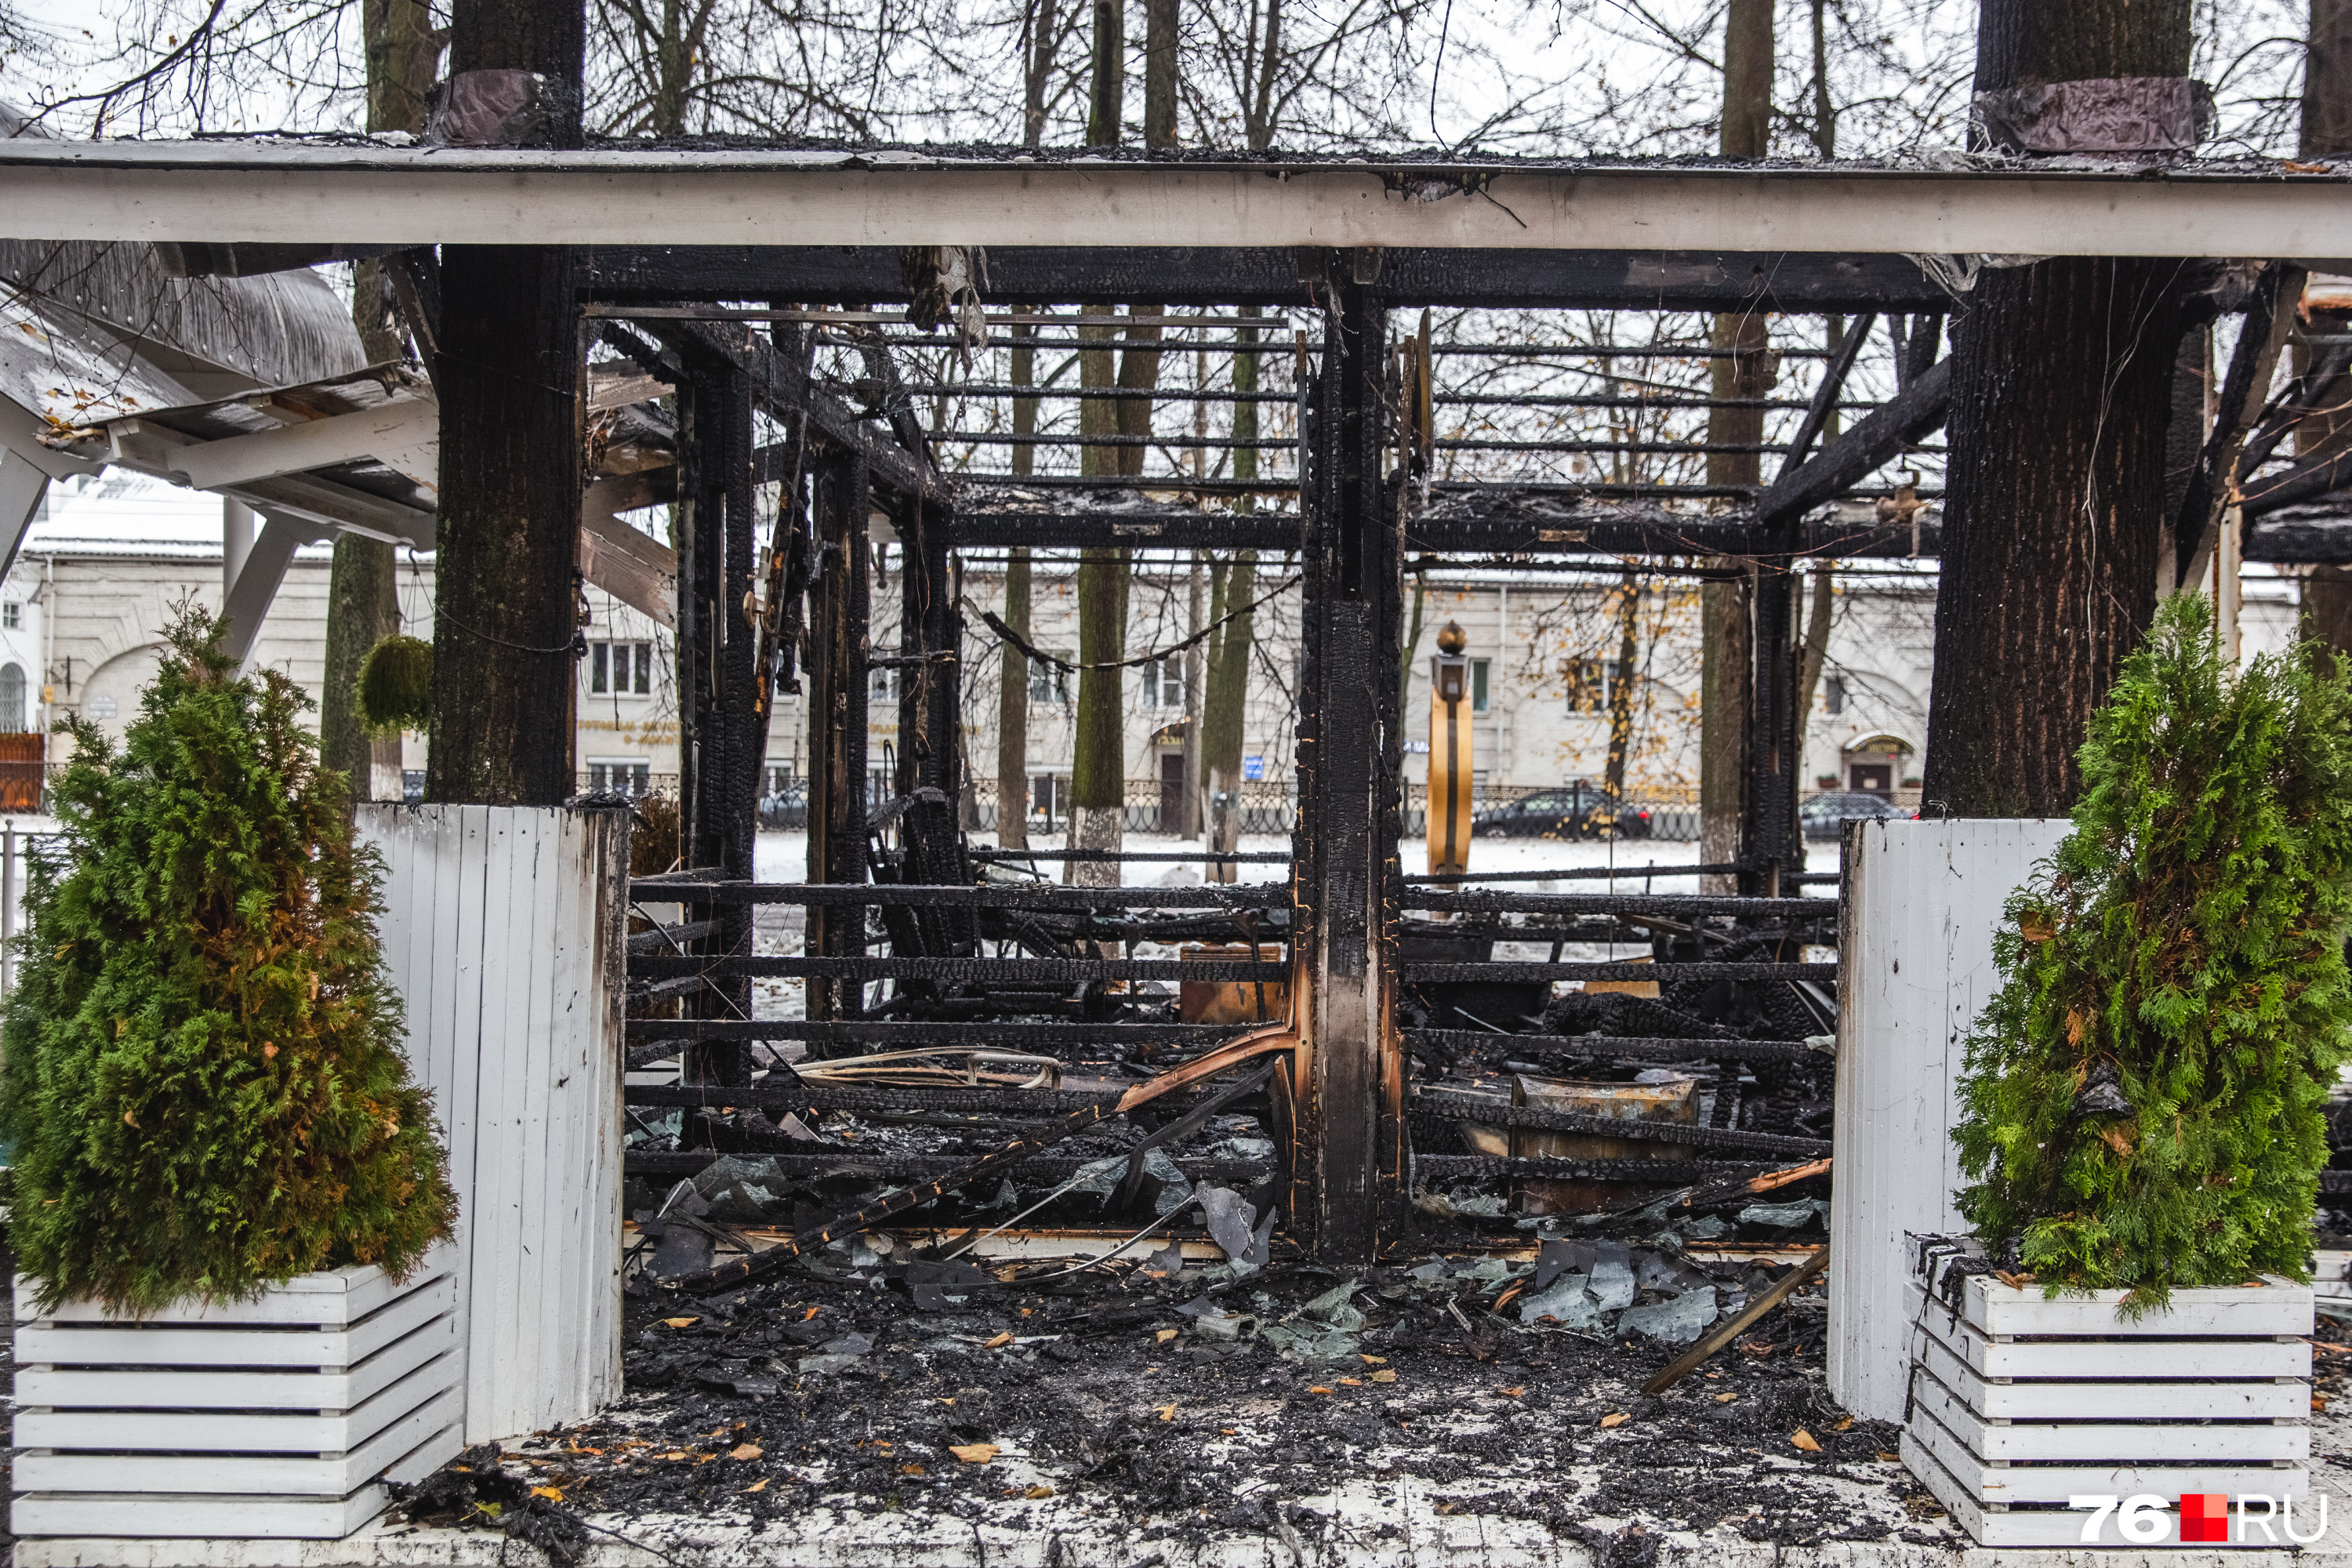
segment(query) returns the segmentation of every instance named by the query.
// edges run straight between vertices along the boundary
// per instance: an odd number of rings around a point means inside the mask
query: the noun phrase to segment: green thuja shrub
[[[2304,648],[2225,670],[2203,600],[2181,595],[2164,604],[2146,644],[2128,658],[2080,754],[2084,783],[2069,837],[2010,902],[1995,949],[2003,984],[1969,1037],[1956,1140],[1969,1177],[1958,1205],[1980,1237],[2028,1268],[2050,1292],[2125,1288],[2133,1316],[2165,1304],[2172,1289],[2238,1284],[2258,1270],[2305,1279],[2317,1173],[2328,1157],[2322,1108],[2352,1038],[2344,950],[2352,895],[2352,691]]]
[[[456,1207],[425,1093],[407,1080],[400,1005],[383,973],[374,931],[376,864],[352,845],[343,778],[315,764],[316,742],[297,722],[308,701],[282,674],[239,678],[205,613],[190,610],[168,631],[169,651],[118,752],[87,721],[67,722],[79,751],[54,784],[63,851],[31,866],[18,984],[0,1018],[0,1129],[16,1148],[11,1237],[22,1271],[38,1280],[43,1303],[91,1297],[120,1311],[149,1310],[185,1298],[243,1298],[307,1270],[370,1263],[404,1276],[452,1225]]]

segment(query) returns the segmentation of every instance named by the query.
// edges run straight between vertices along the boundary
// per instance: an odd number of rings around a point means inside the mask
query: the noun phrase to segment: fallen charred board
[[[1502,1176],[1565,1180],[1620,1181],[1661,1186],[1684,1186],[1724,1178],[1750,1176],[1774,1168],[1769,1163],[1748,1161],[1667,1162],[1638,1160],[1580,1160],[1552,1156],[1523,1157],[1467,1155],[1415,1154],[1414,1170],[1423,1183]]]
[[[1098,1105],[1117,1104],[1121,1089],[1094,1092],[1008,1088],[901,1086],[855,1088],[830,1085],[815,1077],[793,1086],[625,1085],[623,1102],[633,1105],[719,1109],[770,1109],[888,1112],[922,1110],[982,1113],[1030,1113],[1045,1117]],[[1180,1112],[1202,1096],[1171,1097],[1168,1107]]]
[[[954,984],[985,984],[992,981],[1079,984],[1094,980],[1194,979],[1219,981],[1279,981],[1290,975],[1288,964],[1249,961],[931,958],[824,958],[735,955],[655,955],[632,958],[631,974],[655,978],[692,975],[715,976],[929,979]],[[1835,971],[1832,965],[1681,965],[1683,970],[1772,968]]]
[[[966,1157],[943,1155],[869,1155],[845,1149],[831,1153],[722,1153],[700,1151],[625,1152],[623,1164],[626,1175],[690,1177],[720,1159],[772,1163],[780,1174],[807,1180],[839,1177],[884,1182],[918,1180],[939,1176],[970,1162]],[[1262,1179],[1274,1169],[1270,1163],[1176,1156],[1173,1163],[1192,1179],[1241,1188]],[[1095,1160],[1043,1156],[1010,1166],[1003,1173],[1027,1184],[1058,1184]]]
[[[1821,1054],[1802,1042],[1717,1038],[1497,1034],[1485,1031],[1445,1029],[1407,1029],[1402,1033],[1407,1049],[1507,1055],[1581,1058],[1638,1057],[1646,1059],[1746,1060],[1801,1060]]]
[[[1619,1139],[1636,1137],[1645,1142],[1675,1143],[1701,1148],[1803,1156],[1828,1154],[1832,1145],[1826,1141],[1697,1126],[1682,1122],[1626,1120],[1483,1102],[1466,1098],[1423,1094],[1407,1102],[1408,1118],[1437,1125],[1465,1122],[1497,1127],[1577,1132]]]
[[[830,884],[714,881],[695,883],[632,884],[632,897],[648,901],[824,907],[894,906],[1086,911],[1101,909],[1250,910],[1290,906],[1287,883],[1208,885],[1193,888],[1072,887],[1013,883],[975,886],[874,883]]]
[[[1839,966],[1833,963],[1798,963],[1755,962],[1599,963],[1492,962],[1476,963],[1406,963],[1401,965],[1402,980],[1408,984],[1418,982],[1485,983],[1562,979],[1674,981],[1725,979],[1835,982]]]
[[[991,1022],[956,1023],[951,1037],[943,1035],[938,1023],[869,1021],[635,1019],[625,1022],[626,1038],[633,1042],[658,1042],[678,1047],[699,1041],[801,1041],[824,1044],[861,1044],[902,1048],[1095,1045],[1108,1046],[1165,1045],[1173,1047],[1206,1047],[1230,1040],[1245,1031],[1243,1026]]]
[[[1745,919],[1834,918],[1840,902],[1832,899],[1777,899],[1695,895],[1559,893],[1429,887],[1412,889],[1402,900],[1403,909],[1461,913],[1517,912],[1601,915],[1643,915],[1674,918],[1700,914],[1727,915]]]

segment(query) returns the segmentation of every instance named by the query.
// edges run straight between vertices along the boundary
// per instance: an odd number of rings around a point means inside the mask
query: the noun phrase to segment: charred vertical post
[[[1297,739],[1300,813],[1295,849],[1304,1040],[1297,1058],[1292,1220],[1327,1262],[1370,1263],[1402,1222],[1402,1063],[1392,995],[1402,873],[1395,857],[1401,754],[1399,674],[1402,594],[1393,501],[1384,469],[1387,355],[1385,304],[1377,290],[1378,252],[1334,255],[1321,366],[1314,384],[1304,626],[1306,658]]]
[[[809,598],[810,650],[808,718],[811,761],[808,786],[808,881],[855,883],[866,881],[866,798],[869,590],[867,526],[871,480],[861,452],[826,452],[816,469],[819,563]],[[804,950],[810,956],[862,956],[866,911],[861,908],[815,908],[808,912]],[[862,993],[856,982],[836,983],[813,977],[807,981],[807,1016],[820,1020],[855,1017],[862,1009]]]
[[[1786,879],[1802,869],[1801,844],[1792,832],[1799,733],[1796,697],[1801,683],[1801,651],[1792,635],[1794,574],[1769,565],[1755,572],[1751,599],[1754,660],[1745,794],[1745,870],[1739,875],[1743,893],[1779,898],[1794,890]],[[1769,542],[1767,550],[1776,560],[1790,560],[1798,545],[1793,521],[1775,531],[1788,537]]]

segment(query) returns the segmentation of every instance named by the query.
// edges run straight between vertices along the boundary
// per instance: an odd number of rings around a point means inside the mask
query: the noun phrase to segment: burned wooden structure
[[[1820,1073],[1833,965],[1804,960],[1835,928],[1793,836],[1801,673],[1786,584],[1798,559],[1934,555],[1933,525],[1841,523],[1830,505],[1942,422],[1952,372],[1937,358],[1956,272],[1890,252],[1843,253],[1864,200],[1877,232],[1944,254],[2212,250],[2314,257],[2352,253],[2344,181],[2276,170],[1992,176],[1921,171],[1092,161],[892,153],[445,150],[437,164],[374,148],[0,153],[0,180],[34,222],[238,238],[211,258],[223,270],[297,263],[323,237],[399,251],[418,341],[440,340],[429,244],[498,244],[527,213],[534,238],[575,247],[562,317],[677,396],[674,496],[683,868],[635,883],[649,927],[631,939],[630,1067],[677,1062],[675,1081],[629,1085],[631,1106],[688,1111],[679,1148],[631,1157],[646,1177],[677,1177],[730,1152],[886,1184],[976,1173],[958,1154],[878,1160],[795,1142],[786,1118],[813,1110],[954,1115],[992,1131],[1017,1123],[1019,1157],[1052,1165],[1037,1127],[1130,1105],[1139,1069],[1187,1079],[1156,1105],[1162,1131],[1248,1101],[1276,1136],[1271,1159],[1213,1168],[1326,1260],[1368,1262],[1410,1245],[1432,1182],[1568,1183],[1629,1193],[1800,1164],[1827,1152],[1826,1134],[1740,1125],[1740,1075]],[[1538,566],[1598,554],[1749,582],[1754,607],[1743,850],[1719,896],[1475,889],[1409,875],[1400,859],[1402,572],[1418,559]],[[962,836],[961,549],[1137,546],[1295,552],[1304,591],[1296,833],[1286,880],[1186,889],[1014,882]],[[1428,469],[1429,432],[1408,429],[1395,323],[1427,308],[1809,312],[1850,320],[1770,482],[1753,487],[1450,482]],[[1300,428],[1290,475],[1250,479],[942,471],[892,348],[954,339],[912,313],[939,244],[987,247],[982,306],[1067,331],[1077,309],[1147,299],[1167,307],[1303,311]],[[1611,1135],[1622,1126],[1586,1113],[1436,1092],[1465,1063],[1491,1076],[1567,1062],[1629,1076],[1640,1066],[1711,1064],[1715,1123],[1645,1127],[1687,1158],[1631,1162],[1515,1153],[1517,1134]],[[759,764],[778,690],[796,683],[814,717],[806,883],[760,882],[751,855]],[[1179,1022],[1146,986],[1183,980],[1287,986],[1281,1067],[1222,1088],[1192,1086],[1248,1028]],[[2341,532],[2310,505],[2345,477],[2314,458],[2246,489],[2246,559],[2342,560]],[[2274,460],[2286,415],[2242,397],[2200,458],[2179,519],[2181,560],[2207,547],[2218,477]],[[895,1083],[827,1069],[901,1049],[1058,1059],[1089,1084]],[[1901,389],[1831,437],[1857,347],[1883,319],[1906,321]],[[868,799],[866,719],[875,669],[897,669],[899,737],[886,798]],[[2248,270],[2217,259],[2185,266],[2181,289],[2204,310],[2268,309]],[[1552,1007],[1556,980],[1656,982],[1654,1005]],[[902,552],[899,625],[875,626],[871,531],[878,519]],[[759,910],[806,910],[799,954],[755,952]],[[756,1016],[755,981],[802,980],[803,1018]],[[1528,989],[1502,1026],[1460,1003],[1465,987]],[[1568,944],[1645,943],[1647,962],[1564,960]],[[2331,345],[2296,395],[2311,405],[2347,374]],[[1492,962],[1496,939],[1551,944],[1549,961]],[[1183,942],[1240,938],[1244,956],[1181,956]],[[1290,503],[1276,511],[1213,506],[1246,494]],[[1496,345],[1435,343],[1437,361]],[[804,1047],[798,1073],[772,1047]],[[268,202],[313,196],[296,217]]]

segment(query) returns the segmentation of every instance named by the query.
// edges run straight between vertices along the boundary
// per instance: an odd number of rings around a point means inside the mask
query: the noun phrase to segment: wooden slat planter
[[[1951,1258],[1926,1251],[1913,1237],[1907,1302],[1912,1359],[1902,1458],[1979,1543],[1997,1547],[2080,1546],[2089,1513],[2068,1506],[2075,1496],[2156,1494],[2173,1506],[2183,1493],[2255,1494],[2300,1501],[2307,1497],[2313,1290],[2278,1279],[2243,1287],[2174,1291],[2170,1311],[2126,1321],[2116,1314],[2123,1291],[2046,1300],[2038,1287],[2014,1288],[1981,1273],[1960,1278],[1956,1303],[1927,1277]],[[2122,1536],[2113,1513],[2104,1522],[2099,1544],[2145,1547]],[[2161,1542],[2179,1543],[2176,1523]]]
[[[21,1536],[341,1538],[383,1509],[383,1479],[416,1481],[459,1450],[465,1391],[453,1249],[442,1247],[404,1284],[370,1267],[299,1277],[248,1302],[212,1304],[137,1320],[109,1319],[96,1305],[78,1304],[39,1315],[29,1285],[17,1284],[12,1531]]]

